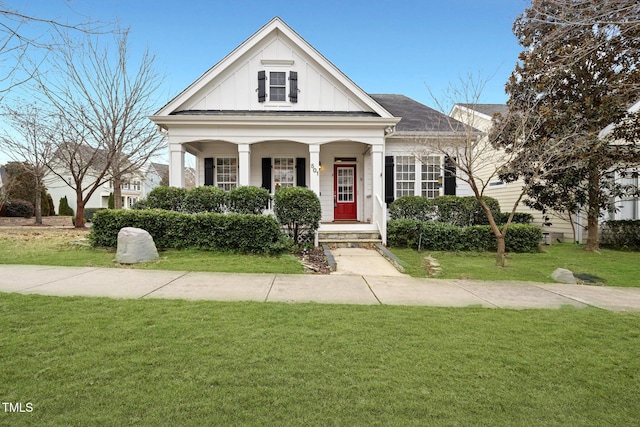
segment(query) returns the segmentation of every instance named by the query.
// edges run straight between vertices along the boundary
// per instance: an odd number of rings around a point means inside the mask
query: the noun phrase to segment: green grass
[[[543,253],[507,253],[508,262],[505,268],[495,267],[495,253],[419,251],[408,249],[391,248],[392,252],[407,266],[407,273],[415,277],[427,277],[424,265],[424,257],[429,254],[441,264],[442,272],[436,277],[448,279],[509,280],[519,280],[541,282],[549,282],[551,273],[557,268],[565,268],[577,273],[585,273],[602,278],[606,286],[640,286],[640,253],[617,251],[603,249],[599,253],[587,252],[580,245],[568,244],[555,244],[545,247]]]
[[[122,267],[114,262],[115,250],[88,247],[78,242],[86,236],[86,232],[66,229],[46,229],[28,228],[18,229],[0,229],[0,263],[71,266],[114,267]],[[271,256],[248,255],[219,252],[191,250],[172,250],[160,251],[158,261],[133,265],[126,268],[166,270],[227,272],[301,274],[304,270],[297,258],[291,255]]]
[[[640,313],[615,313],[595,309],[525,310],[458,309],[380,306],[349,306],[306,304],[192,302],[177,300],[122,300],[49,297],[33,295],[0,294],[0,397],[3,402],[33,403],[33,413],[0,413],[0,425],[257,425],[299,426],[326,425],[418,426],[431,425],[635,425],[640,417]]]

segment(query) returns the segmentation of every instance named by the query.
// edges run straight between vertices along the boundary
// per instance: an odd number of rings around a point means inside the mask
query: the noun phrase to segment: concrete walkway
[[[314,302],[318,303],[413,305],[456,307],[473,306],[522,309],[531,308],[557,308],[568,305],[579,308],[590,306],[617,311],[640,311],[640,288],[620,288],[524,282],[496,282],[461,280],[418,279],[405,276],[381,276],[349,274],[315,275],[253,274],[235,274],[82,267],[63,267],[16,265],[0,265],[0,292],[65,296],[81,296],[123,298],[168,298],[231,301],[294,302]]]

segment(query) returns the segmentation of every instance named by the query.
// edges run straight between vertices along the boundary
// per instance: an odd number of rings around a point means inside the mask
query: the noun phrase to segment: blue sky
[[[148,0],[14,0],[6,3],[21,10],[47,18],[55,18],[77,22],[82,14],[104,21],[119,20],[120,24],[131,28],[132,55],[147,47],[156,54],[158,68],[166,77],[162,101],[168,101],[275,16],[280,16],[283,20],[368,93],[401,93],[429,105],[434,105],[427,86],[439,97],[447,86],[470,74],[493,77],[483,93],[482,103],[505,103],[504,84],[514,67],[520,48],[511,31],[514,20],[529,4],[524,0],[377,0],[196,0],[186,1]]]
[[[482,94],[481,103],[505,103],[504,84],[514,67],[521,49],[511,31],[514,20],[530,3],[524,0],[215,0],[9,0],[2,3],[27,15],[77,24],[87,18],[108,22],[118,21],[121,26],[130,28],[130,50],[132,58],[139,57],[145,47],[157,55],[157,70],[166,77],[158,97],[158,108],[175,96],[275,16],[279,16],[301,36],[368,93],[390,93],[403,94],[430,106],[438,108],[429,91],[442,100],[447,87],[470,75],[492,76]]]

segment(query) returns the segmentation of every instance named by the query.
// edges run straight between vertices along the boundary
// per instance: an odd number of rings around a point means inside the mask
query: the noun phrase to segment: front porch
[[[336,233],[357,233],[361,239],[386,243],[386,207],[382,194],[384,178],[384,139],[380,138],[376,144],[355,141],[337,140],[318,143],[303,141],[278,140],[260,141],[244,144],[221,140],[211,141],[200,140],[171,145],[170,186],[184,186],[184,156],[187,152],[195,156],[196,186],[211,185],[227,190],[238,186],[247,185],[263,187],[273,195],[279,187],[300,186],[309,188],[317,194],[321,202],[322,222],[319,232],[319,240],[337,239]]]

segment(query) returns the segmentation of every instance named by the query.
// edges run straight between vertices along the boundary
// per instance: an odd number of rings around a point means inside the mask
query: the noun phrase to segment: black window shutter
[[[264,188],[271,192],[271,158],[262,158],[262,188]]]
[[[296,158],[296,185],[299,187],[306,187],[306,158]]]
[[[258,74],[258,98],[259,102],[265,102],[266,98],[266,72],[264,71],[259,71]]]
[[[205,158],[204,161],[204,185],[206,186],[210,186],[214,185],[214,159],[212,158]]]
[[[445,157],[444,170],[444,195],[456,195],[456,168],[455,164],[451,160],[449,156]]]
[[[290,82],[290,95],[289,93],[290,102],[295,103],[299,102],[298,101],[298,81],[297,72],[291,71],[290,74],[289,78]]]
[[[385,197],[384,199],[387,204],[394,202],[394,156],[385,156]]]

